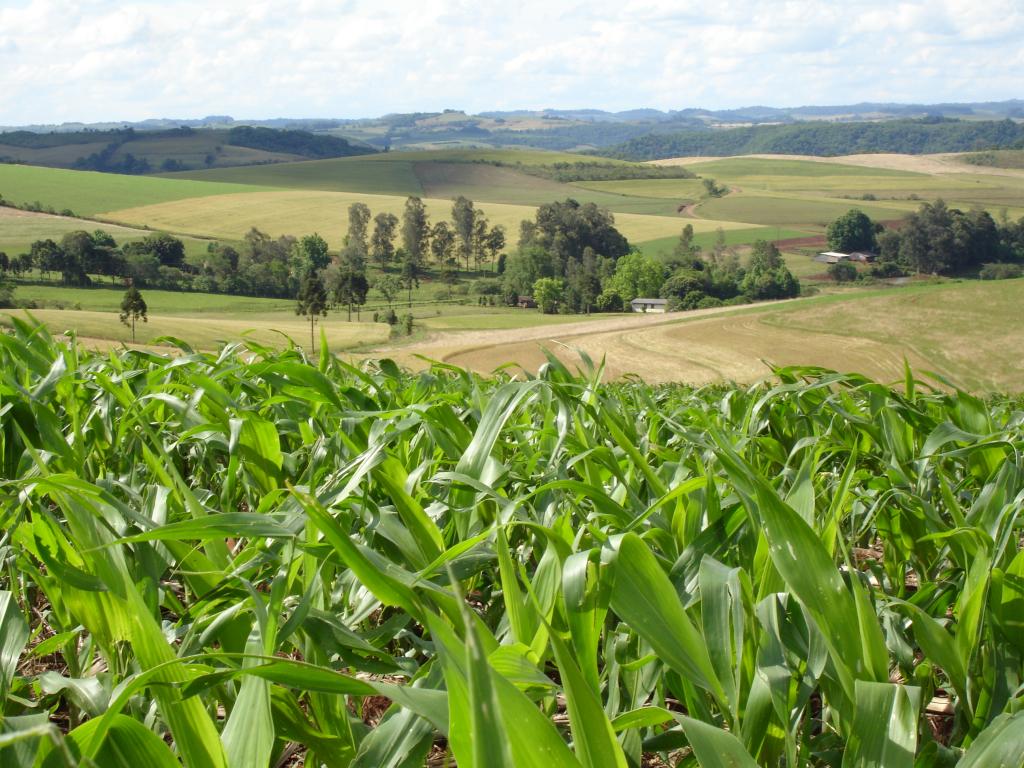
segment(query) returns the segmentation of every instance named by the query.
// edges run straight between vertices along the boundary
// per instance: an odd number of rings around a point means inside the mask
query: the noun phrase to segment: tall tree
[[[310,322],[311,350],[315,347],[314,325],[318,316],[326,316],[328,309],[327,293],[320,275],[314,271],[310,271],[306,275],[301,284],[297,297],[296,314],[308,317]]]
[[[739,288],[750,300],[779,299],[795,297],[800,294],[800,283],[787,268],[780,252],[774,244],[763,240],[758,240],[753,245],[747,270]]]
[[[555,255],[560,266],[559,273],[564,275],[569,258],[581,259],[585,247],[591,247],[597,254],[617,259],[630,251],[627,239],[614,227],[614,215],[592,203],[581,204],[573,199],[540,205],[535,216],[535,226],[521,228],[521,245],[544,247]],[[523,237],[529,238],[524,244]]]
[[[614,275],[606,281],[605,287],[616,292],[627,302],[639,297],[657,297],[666,277],[664,264],[637,251],[620,258],[616,264]]]
[[[601,291],[598,258],[593,250],[589,247],[584,250],[582,260],[570,260],[567,278],[567,293],[575,309],[590,314],[592,306]]]
[[[387,265],[392,259],[394,255],[394,241],[399,220],[394,214],[382,212],[377,214],[374,218],[374,227],[371,239],[371,256],[373,260],[379,263],[382,271],[386,270]]]
[[[302,237],[294,243],[292,250],[292,268],[293,278],[300,287],[306,275],[312,272],[320,272],[331,262],[326,241],[316,233]]]
[[[139,318],[144,322],[148,322],[147,311],[147,304],[138,289],[132,284],[124,295],[120,307],[120,321],[127,326],[131,326],[132,340],[134,344],[136,337],[136,322]]]
[[[12,307],[14,303],[14,296],[15,286],[12,280],[8,280],[5,273],[0,275],[0,308],[5,308]]]
[[[430,247],[433,260],[437,265],[442,266],[453,256],[455,244],[455,234],[452,229],[445,221],[439,221],[431,228]]]
[[[403,287],[403,282],[398,278],[393,275],[384,275],[374,283],[373,287],[384,297],[390,310],[391,309],[395,298]]]
[[[489,256],[489,252],[487,246],[489,234],[488,225],[488,220],[482,211],[477,211],[474,219],[473,232],[472,249],[475,269],[479,271],[482,262],[486,262]]]
[[[694,244],[694,229],[692,224],[688,223],[683,227],[673,252],[673,261],[680,266],[690,268],[695,268],[700,260],[701,247]]]
[[[412,289],[419,286],[420,266],[420,262],[409,253],[400,248],[399,253],[401,260],[401,278],[408,292],[408,306],[412,306]]]
[[[364,203],[358,202],[350,205],[348,209],[348,230],[345,242],[346,249],[357,255],[365,261],[368,255],[367,237],[368,233],[368,225],[371,215],[370,209]]]
[[[426,209],[421,199],[415,196],[409,196],[406,201],[402,218],[402,247],[405,252],[405,257],[398,260],[402,263],[410,258],[418,265],[422,264],[427,251],[429,236],[429,224]]]
[[[304,236],[297,242],[313,270],[319,271],[325,268],[330,262],[330,257],[328,251],[328,244],[319,234],[314,232],[313,234]]]
[[[365,265],[354,252],[346,247],[333,278],[332,289],[334,301],[347,306],[348,314],[349,322],[354,307],[358,311],[365,302],[369,289],[369,282],[366,276]]]
[[[64,267],[65,255],[61,248],[51,239],[33,241],[30,248],[30,255],[32,266],[43,274],[44,279],[49,279],[49,273],[53,271],[63,272]]]
[[[88,285],[90,281],[87,271],[90,266],[94,266],[94,242],[91,234],[83,230],[79,230],[66,233],[61,240],[60,247],[64,254],[62,269],[62,280],[65,285],[79,286]]]
[[[470,262],[473,252],[474,237],[476,232],[477,220],[477,214],[472,201],[461,195],[453,201],[452,214],[453,228],[455,232],[458,257],[465,262],[465,268],[468,273],[470,269]]]
[[[496,264],[499,255],[506,245],[506,239],[505,228],[501,225],[496,225],[489,230],[484,240],[483,246],[487,255],[487,259],[492,265]]]
[[[854,208],[831,222],[828,226],[826,232],[829,247],[834,251],[846,253],[858,251],[875,251],[877,247],[875,226],[869,217],[858,209]]]

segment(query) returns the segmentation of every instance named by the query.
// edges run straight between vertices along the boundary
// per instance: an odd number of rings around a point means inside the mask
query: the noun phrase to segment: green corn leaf
[[[67,737],[71,753],[92,755],[93,764],[107,768],[151,768],[179,768],[179,764],[166,743],[156,734],[136,720],[118,713],[101,733],[99,720],[90,720],[70,732]],[[45,757],[40,768],[65,768],[66,762],[60,749],[52,749]]]
[[[917,743],[917,726],[921,700],[920,689],[895,684],[858,681],[856,682],[854,719],[843,758],[842,768],[913,768]]]
[[[731,733],[704,722],[685,716],[677,716],[702,768],[756,768],[757,764],[736,737]]]
[[[577,757],[584,768],[626,768],[627,762],[621,747],[615,737],[615,730],[609,721],[598,696],[586,681],[575,663],[569,649],[553,632],[550,637],[566,698],[573,738],[573,744]]]
[[[1021,768],[1024,764],[1024,711],[1011,714],[1004,714],[997,717],[981,732],[966,751],[962,759],[957,764],[957,768]]]
[[[613,570],[613,585],[611,595],[611,607],[620,617],[651,645],[658,657],[684,678],[709,691],[721,702],[725,702],[725,693],[715,673],[704,640],[685,612],[672,584],[649,549],[637,535],[630,533],[622,536],[610,566]]]
[[[5,700],[18,666],[19,659],[29,638],[29,628],[22,615],[12,593],[8,591],[0,591],[0,702]]]

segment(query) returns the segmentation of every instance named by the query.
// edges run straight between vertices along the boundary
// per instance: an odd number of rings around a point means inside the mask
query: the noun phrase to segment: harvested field
[[[917,371],[933,371],[963,386],[979,391],[1018,391],[1024,388],[1024,366],[1005,350],[1024,348],[1024,326],[1019,321],[1024,280],[991,283],[948,283],[868,292],[861,291],[740,308],[718,308],[673,315],[643,315],[544,328],[486,332],[445,333],[408,347],[375,351],[414,365],[418,354],[487,373],[510,362],[532,370],[545,361],[544,349],[550,349],[569,364],[578,360],[577,348],[597,360],[605,357],[610,376],[638,375],[651,382],[680,381],[697,384],[721,381],[753,382],[769,374],[770,365],[813,365],[857,372],[883,380],[897,380],[902,374],[904,357]]]

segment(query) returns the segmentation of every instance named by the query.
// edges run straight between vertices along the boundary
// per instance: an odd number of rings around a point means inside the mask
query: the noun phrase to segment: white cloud
[[[441,0],[349,1],[191,0],[88,0],[73,4],[52,0],[0,1],[0,124],[203,116],[212,113],[249,117],[280,116],[368,116],[406,110],[590,107],[617,109],[650,106],[665,109],[895,100],[920,102],[1020,98],[1024,8],[1018,0],[863,0],[841,4],[828,0],[736,1],[716,4],[686,0],[592,0],[588,2]]]

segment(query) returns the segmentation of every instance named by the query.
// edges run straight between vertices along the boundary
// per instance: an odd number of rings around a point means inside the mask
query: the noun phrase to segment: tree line
[[[668,312],[799,296],[800,284],[785,265],[779,250],[766,240],[754,243],[747,263],[742,263],[736,251],[726,246],[724,233],[720,230],[715,244],[706,254],[694,241],[693,226],[686,224],[672,253],[668,258],[653,258],[634,249],[614,227],[614,215],[596,206],[569,200],[540,206],[534,221],[522,223],[518,251],[507,258],[503,269],[502,295],[505,302],[512,305],[530,297],[544,313],[581,313],[628,310],[634,298],[664,298]]]
[[[979,208],[963,211],[940,200],[922,204],[918,210],[905,216],[898,226],[886,229],[858,209],[853,209],[831,223],[826,231],[830,248],[842,252],[867,251],[877,253],[878,257],[871,271],[876,276],[893,276],[911,274],[930,274],[950,276],[982,274],[988,267],[988,273],[1015,275],[1015,269],[993,269],[994,265],[1024,265],[1024,217],[1012,222],[1003,211],[997,222],[987,211]]]
[[[757,242],[746,264],[726,245],[723,231],[707,254],[694,243],[693,225],[686,225],[670,258],[656,259],[638,252],[615,226],[614,214],[594,204],[568,199],[540,205],[532,219],[521,221],[516,251],[507,254],[505,228],[491,225],[485,214],[463,195],[453,200],[449,219],[432,222],[421,198],[408,197],[400,217],[388,212],[374,213],[361,201],[348,206],[345,238],[337,254],[330,254],[326,241],[318,234],[273,237],[253,227],[237,244],[210,242],[204,252],[188,253],[181,239],[159,232],[121,246],[104,230],[69,232],[59,240],[36,240],[28,252],[12,258],[0,254],[0,271],[18,276],[37,269],[45,280],[56,278],[67,286],[87,286],[98,280],[121,281],[136,287],[298,299],[299,312],[313,320],[333,305],[358,316],[372,286],[390,306],[403,298],[411,305],[413,292],[426,275],[446,286],[449,299],[454,285],[467,275],[477,274],[477,292],[490,295],[489,303],[519,304],[526,298],[548,312],[624,311],[635,297],[662,297],[671,311],[796,296],[801,288],[771,243]],[[371,264],[377,268],[372,284],[367,270]]]
[[[463,273],[491,266],[493,271],[506,244],[505,227],[492,225],[486,215],[462,195],[453,201],[450,220],[431,222],[422,199],[414,196],[407,198],[401,217],[385,211],[374,215],[364,203],[352,203],[347,212],[347,231],[337,259],[331,259],[326,242],[318,233],[298,238],[286,235],[274,237],[253,227],[237,244],[210,242],[204,252],[188,253],[182,240],[166,233],[156,233],[120,246],[105,230],[68,232],[60,240],[42,239],[32,243],[28,253],[0,257],[0,271],[20,278],[36,269],[44,280],[57,279],[66,286],[87,287],[96,280],[125,281],[140,287],[292,299],[311,271],[330,281],[329,288],[340,290],[350,308],[363,305],[369,285],[365,270],[371,261],[383,273],[375,285],[390,303],[402,287],[410,294],[430,267],[450,289]]]
[[[693,155],[726,156],[763,153],[832,156],[860,153],[887,152],[914,154],[1024,147],[1024,125],[1008,119],[999,121],[969,121],[941,118],[923,118],[880,122],[827,123],[823,122],[742,127],[725,130],[690,130],[672,133],[652,132],[601,151],[605,156],[636,161]]]

